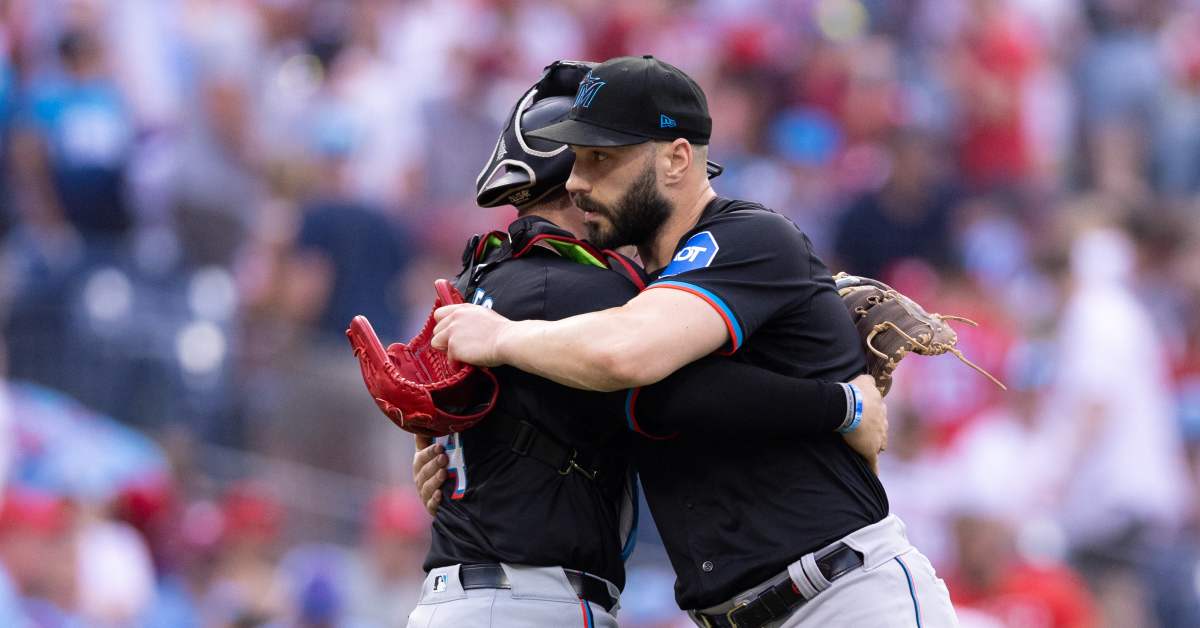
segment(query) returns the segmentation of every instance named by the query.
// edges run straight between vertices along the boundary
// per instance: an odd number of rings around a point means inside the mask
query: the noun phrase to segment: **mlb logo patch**
[[[436,592],[444,592],[447,587],[447,575],[439,575],[435,577],[433,585],[433,590],[436,594]]]
[[[708,230],[696,234],[689,238],[683,247],[678,250],[672,260],[659,276],[666,277],[701,268],[709,267],[719,250],[719,246],[714,236]]]

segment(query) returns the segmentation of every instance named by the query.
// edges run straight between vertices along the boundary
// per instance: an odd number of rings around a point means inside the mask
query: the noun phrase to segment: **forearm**
[[[607,392],[650,384],[671,372],[652,356],[654,347],[644,342],[634,342],[640,337],[638,324],[622,314],[619,307],[609,310],[576,316],[557,321],[540,321],[530,320],[514,322],[504,330],[497,342],[498,357],[500,362],[574,388]]]
[[[638,424],[657,435],[673,433],[701,432],[719,435],[743,435],[749,432],[759,436],[803,438],[833,433],[846,420],[847,400],[843,386],[837,383],[790,377],[726,358],[712,356],[690,364],[660,382],[640,390],[631,411],[635,413]]]
[[[621,306],[552,321],[510,321],[499,314],[476,305],[459,304],[442,307],[435,311],[437,322],[432,343],[435,348],[445,350],[452,359],[483,366],[509,365],[570,387],[608,392],[648,385],[660,380],[681,367],[715,351],[729,338],[726,325],[712,307],[697,297],[676,290],[648,290]]]

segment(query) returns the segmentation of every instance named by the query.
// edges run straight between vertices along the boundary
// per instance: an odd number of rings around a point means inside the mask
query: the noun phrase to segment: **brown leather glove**
[[[961,317],[927,312],[921,305],[887,285],[874,279],[850,275],[843,272],[833,276],[838,290],[862,338],[868,364],[868,373],[872,375],[881,394],[886,395],[892,383],[892,374],[900,362],[909,352],[929,356],[951,353],[1002,388],[1007,389],[996,378],[968,360],[956,346],[958,339],[957,334],[947,321],[954,320],[976,326],[975,322]]]

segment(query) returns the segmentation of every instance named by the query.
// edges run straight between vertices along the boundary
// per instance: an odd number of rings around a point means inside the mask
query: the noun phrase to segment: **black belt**
[[[481,589],[512,589],[511,585],[502,567],[498,564],[462,564],[459,570],[459,579],[464,590]],[[578,596],[587,601],[602,606],[606,612],[611,612],[619,600],[610,594],[607,581],[592,575],[572,569],[564,569],[568,580]]]
[[[791,614],[808,601],[793,584],[790,577],[762,591],[753,598],[733,608],[726,613],[708,614],[697,611],[694,613],[698,620],[709,628],[757,628]],[[838,543],[833,550],[816,560],[817,567],[826,580],[832,582],[863,565],[862,555],[843,543]]]

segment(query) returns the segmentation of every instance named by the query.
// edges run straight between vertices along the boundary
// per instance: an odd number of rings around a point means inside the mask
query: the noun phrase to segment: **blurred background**
[[[0,0],[0,469],[0,626],[401,626],[417,597],[429,520],[410,491],[411,440],[377,414],[341,332],[353,314],[367,313],[385,339],[406,339],[429,310],[432,278],[455,274],[466,237],[507,223],[513,212],[475,208],[472,185],[513,102],[550,61],[652,53],[685,69],[706,89],[714,119],[712,157],[728,167],[714,185],[721,195],[757,200],[786,214],[809,233],[831,268],[881,277],[935,310],[972,317],[982,325],[960,330],[965,353],[1009,383],[1005,394],[950,357],[905,361],[888,401],[893,434],[880,471],[894,510],[947,581],[965,627],[1200,626],[1200,466],[1200,3],[1195,0],[57,0]],[[625,626],[690,626],[674,606],[671,574],[652,526],[644,525],[619,616]]]

